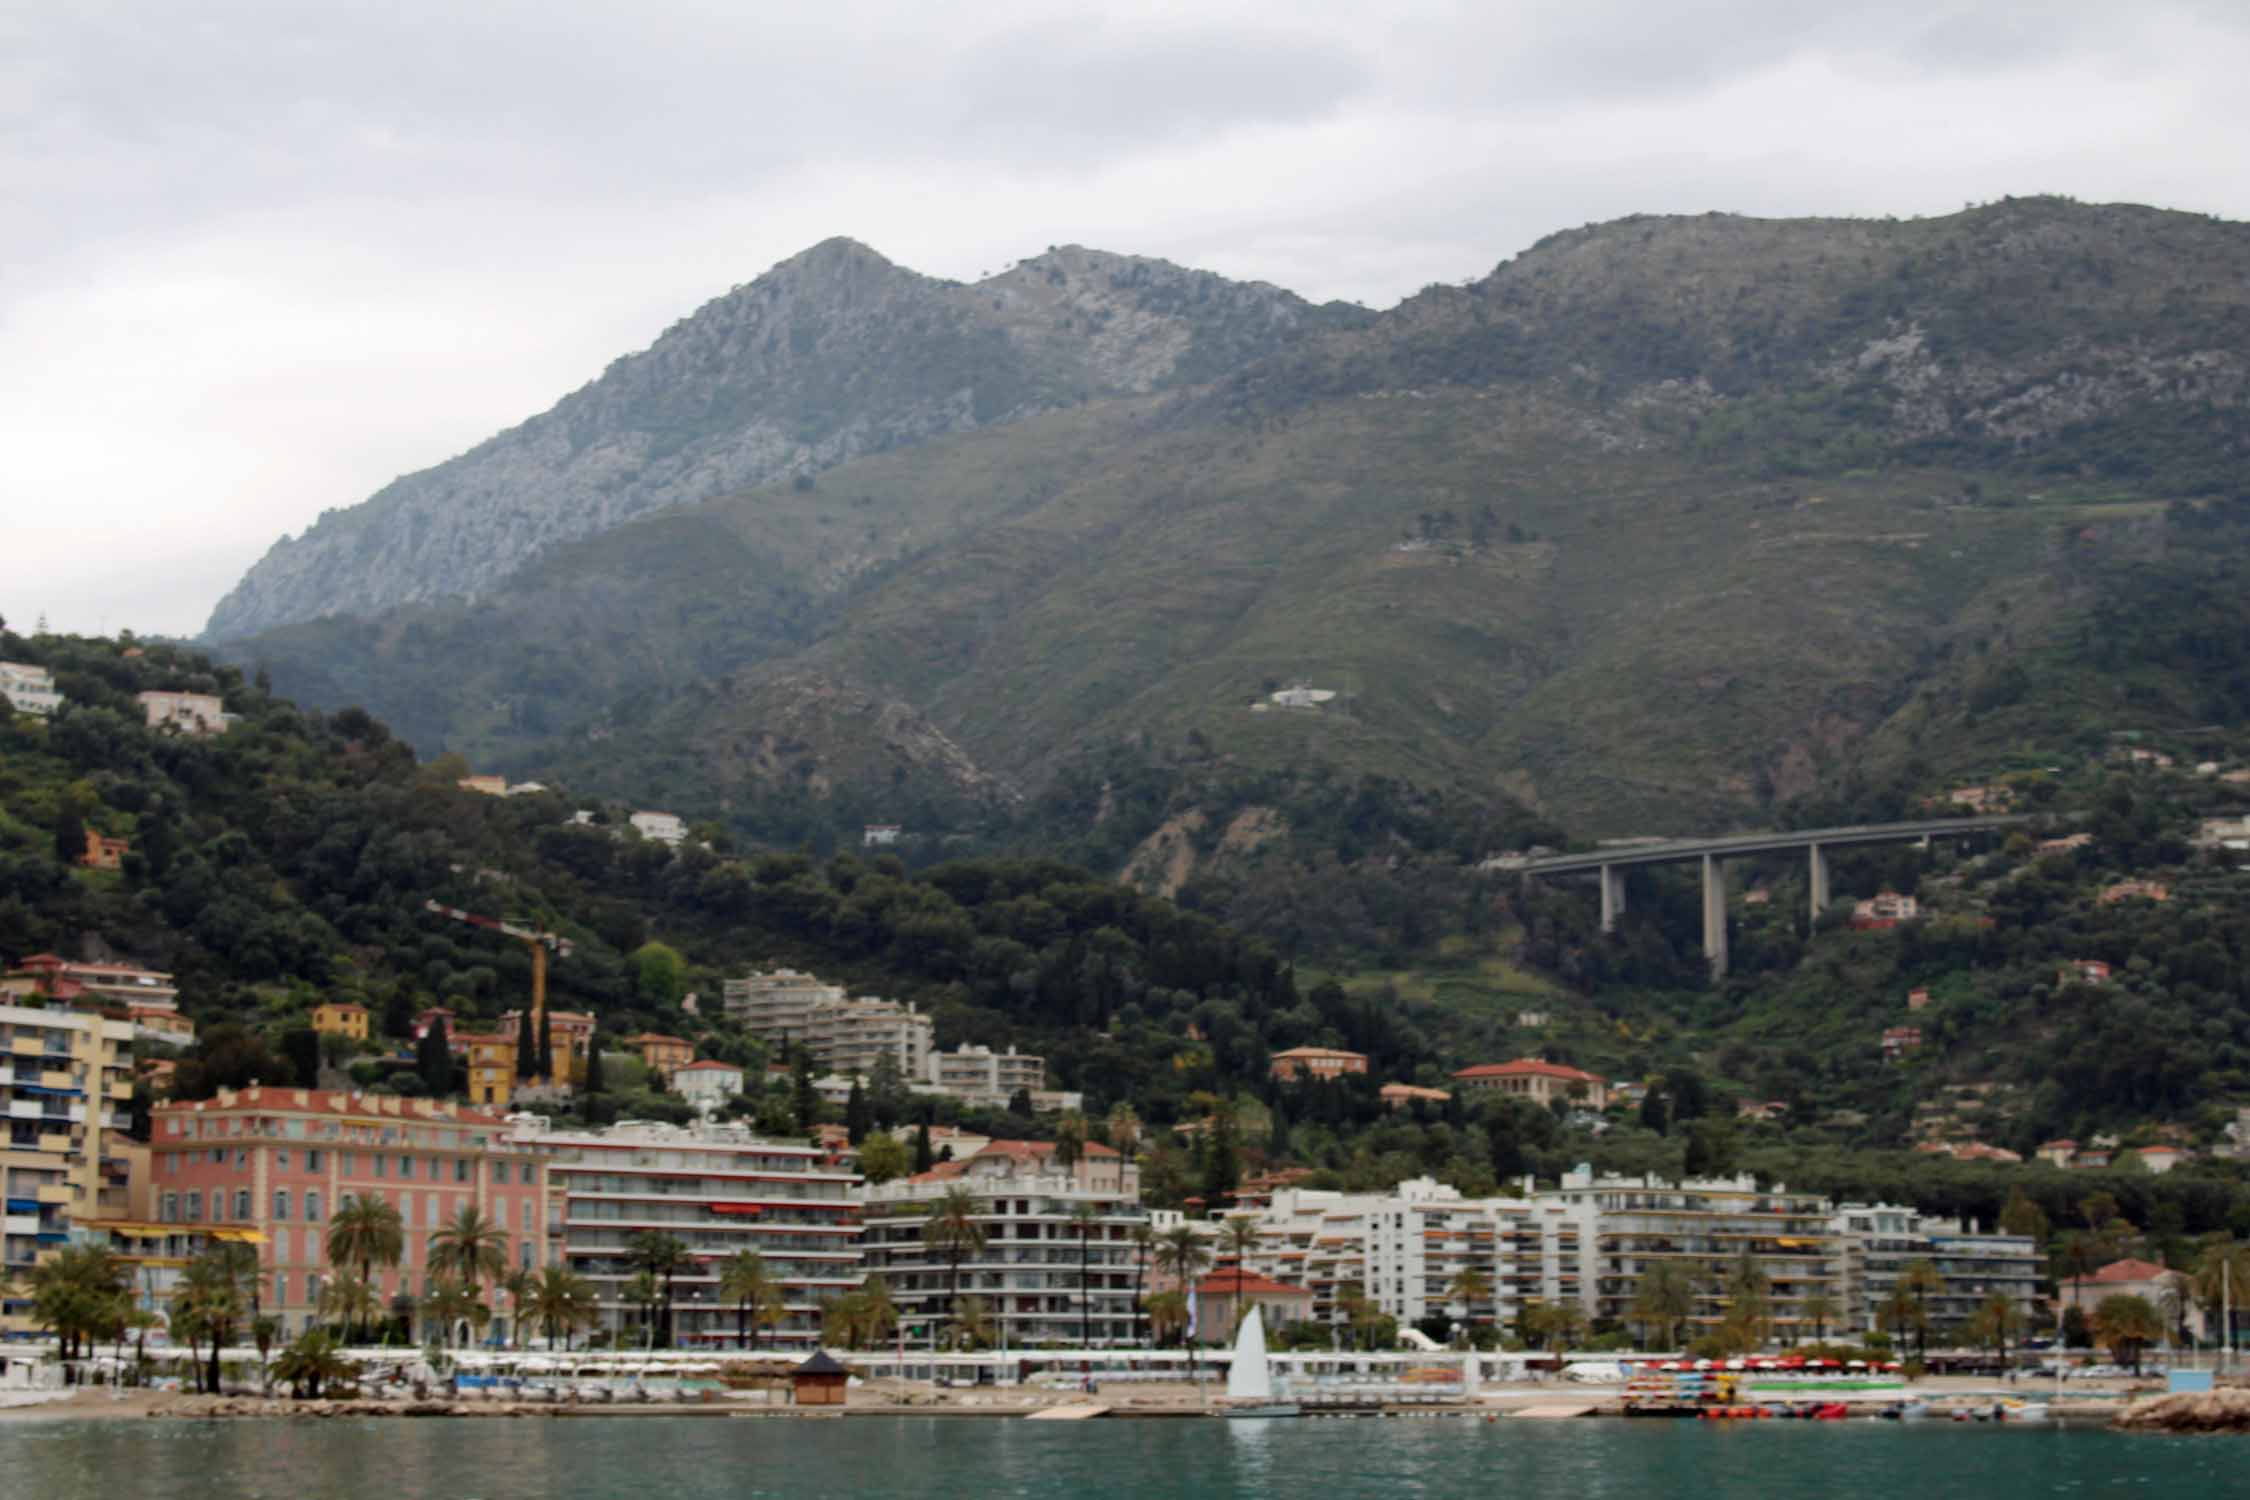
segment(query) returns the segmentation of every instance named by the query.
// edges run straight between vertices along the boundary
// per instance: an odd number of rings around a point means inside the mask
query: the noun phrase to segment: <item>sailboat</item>
[[[1302,1416],[1298,1403],[1278,1399],[1267,1353],[1260,1309],[1254,1303],[1240,1322],[1227,1381],[1227,1404],[1216,1413],[1227,1418],[1281,1418]]]

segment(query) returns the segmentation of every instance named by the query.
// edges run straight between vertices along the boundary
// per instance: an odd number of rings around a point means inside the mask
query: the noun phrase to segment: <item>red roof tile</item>
[[[1579,1069],[1538,1059],[1522,1058],[1505,1063],[1477,1065],[1457,1071],[1452,1076],[1458,1079],[1470,1079],[1521,1076],[1541,1076],[1568,1082],[1607,1083],[1602,1077]]]

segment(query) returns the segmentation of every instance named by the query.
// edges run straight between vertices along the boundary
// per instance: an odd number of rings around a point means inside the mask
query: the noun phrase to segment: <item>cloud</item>
[[[2054,191],[2250,213],[2250,107],[2237,83],[2250,63],[2250,12],[2218,0],[1897,1],[1883,8],[1771,0],[1583,0],[1576,5],[1397,0],[1388,5],[1163,0],[1130,8],[1016,1],[749,7],[710,1],[489,3],[97,0],[38,9],[0,6],[0,369],[0,509],[13,543],[0,558],[0,610],[66,624],[188,631],[269,541],[547,405],[702,302],[828,234],[848,234],[929,273],[969,279],[1056,242],[1092,243],[1382,306],[1430,281],[1474,277],[1551,230],[1635,211],[1927,214],[2007,193]]]

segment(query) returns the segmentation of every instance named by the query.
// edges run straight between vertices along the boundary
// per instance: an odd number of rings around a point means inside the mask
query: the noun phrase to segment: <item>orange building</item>
[[[323,1034],[343,1036],[355,1041],[366,1041],[370,1034],[370,1013],[366,1007],[347,1001],[332,1001],[317,1005],[312,1016],[315,1031]]]
[[[121,838],[105,837],[88,826],[84,831],[86,849],[76,862],[83,868],[107,870],[119,869],[125,854],[129,852],[129,841]]]
[[[1431,1106],[1444,1106],[1452,1097],[1449,1091],[1420,1087],[1399,1083],[1389,1083],[1381,1086],[1379,1093],[1385,1109],[1392,1112],[1418,1103]]]
[[[1463,1089],[1520,1095],[1544,1106],[1558,1097],[1579,1100],[1594,1109],[1607,1107],[1609,1087],[1607,1079],[1578,1069],[1533,1058],[1521,1058],[1507,1063],[1478,1065],[1458,1071],[1452,1076]]]
[[[1272,1055],[1269,1075],[1276,1080],[1292,1081],[1302,1078],[1331,1079],[1350,1074],[1366,1074],[1369,1060],[1364,1054],[1338,1049],[1306,1046],[1289,1049]]]
[[[550,1010],[546,1013],[548,1051],[552,1059],[555,1082],[575,1085],[583,1082],[596,1028],[596,1017],[590,1013]],[[521,1036],[522,1018],[521,1010],[509,1010],[499,1017],[496,1029],[512,1037]]]
[[[629,1040],[629,1044],[638,1050],[645,1065],[668,1086],[675,1070],[693,1060],[693,1045],[687,1041],[674,1036],[652,1033],[643,1033]]]

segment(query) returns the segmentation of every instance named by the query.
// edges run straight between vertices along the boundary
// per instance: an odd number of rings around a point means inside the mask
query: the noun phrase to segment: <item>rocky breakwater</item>
[[[2250,1432],[2250,1389],[2228,1387],[2206,1392],[2179,1392],[2138,1400],[2117,1416],[2112,1425],[2121,1430],[2184,1433]]]
[[[515,1404],[479,1403],[474,1405],[440,1400],[390,1400],[350,1398],[306,1400],[251,1396],[189,1396],[148,1409],[149,1417],[200,1420],[231,1418],[272,1418],[508,1416],[539,1414],[540,1408]]]

